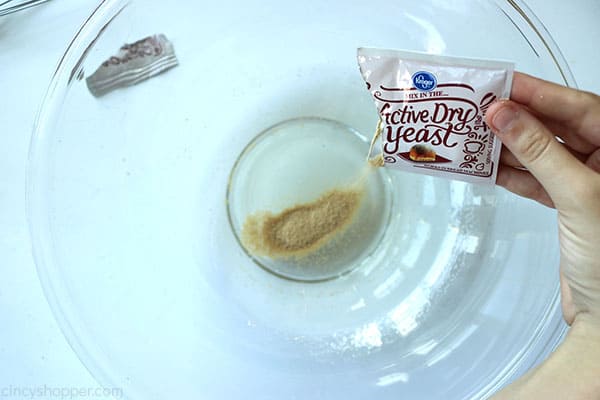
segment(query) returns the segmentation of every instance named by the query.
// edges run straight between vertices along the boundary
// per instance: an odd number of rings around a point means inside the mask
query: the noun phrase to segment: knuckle
[[[580,131],[585,131],[589,137],[599,137],[600,133],[600,96],[597,95],[591,92],[586,92],[582,91],[574,93],[574,104],[579,105],[580,112],[574,118],[574,126]]]
[[[542,127],[537,124],[535,125],[521,130],[516,144],[517,150],[516,150],[520,155],[523,161],[530,164],[535,163],[542,159],[550,149],[553,139],[544,131]]]
[[[568,104],[577,105],[580,111],[576,117],[582,117],[587,111],[591,107],[597,106],[600,102],[600,97],[592,92],[584,91],[573,91],[571,95],[567,100]]]
[[[579,94],[580,98],[581,104],[592,104],[590,105],[599,104],[600,102],[600,96],[594,93],[587,91],[578,91],[577,93]]]

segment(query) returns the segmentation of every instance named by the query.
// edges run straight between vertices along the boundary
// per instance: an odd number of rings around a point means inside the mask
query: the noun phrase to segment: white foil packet
[[[94,96],[99,97],[104,95],[115,89],[130,86],[142,82],[166,71],[178,65],[178,61],[175,55],[172,43],[168,40],[164,34],[158,34],[144,38],[133,43],[123,45],[117,54],[104,61],[93,74],[86,78],[87,87]]]
[[[510,97],[514,64],[509,62],[459,58],[402,51],[367,48],[358,48],[358,62],[361,73],[374,100],[380,117],[380,122],[373,142],[380,141],[380,154],[373,155],[373,145],[369,156],[383,161],[383,166],[419,173],[476,183],[495,184],[501,144],[485,123],[485,113],[494,100]]]

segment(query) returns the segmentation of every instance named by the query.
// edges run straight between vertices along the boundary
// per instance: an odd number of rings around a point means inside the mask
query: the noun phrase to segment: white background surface
[[[28,147],[33,120],[54,69],[68,42],[84,19],[95,8],[96,0],[56,0],[40,7],[0,18],[0,399],[29,398],[6,393],[12,388],[46,388],[46,395],[34,398],[62,398],[50,389],[65,388],[94,388],[98,386],[66,342],[52,315],[38,280],[31,252],[25,206],[25,188]],[[600,62],[600,53],[597,46],[600,41],[600,2],[596,0],[525,0],[551,33],[566,57],[580,88],[600,93],[600,80],[597,73]],[[92,391],[89,395],[68,395],[63,398],[108,398]]]

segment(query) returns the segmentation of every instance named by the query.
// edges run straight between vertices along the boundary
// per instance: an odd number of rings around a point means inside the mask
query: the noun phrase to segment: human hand
[[[486,121],[504,145],[496,183],[515,193],[557,209],[558,213],[560,245],[560,274],[563,315],[568,324],[572,324],[577,320],[593,325],[600,334],[600,96],[567,88],[534,78],[525,74],[515,73],[510,101],[501,101],[493,104],[487,112]]]

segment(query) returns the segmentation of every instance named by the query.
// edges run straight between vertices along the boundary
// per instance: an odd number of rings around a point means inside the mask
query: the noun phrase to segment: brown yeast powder
[[[299,204],[286,209],[279,213],[261,212],[248,216],[242,229],[242,241],[245,247],[253,254],[267,256],[274,258],[289,257],[301,257],[317,250],[326,244],[350,225],[361,203],[365,191],[364,187],[357,189],[336,189],[326,192],[313,202]]]

